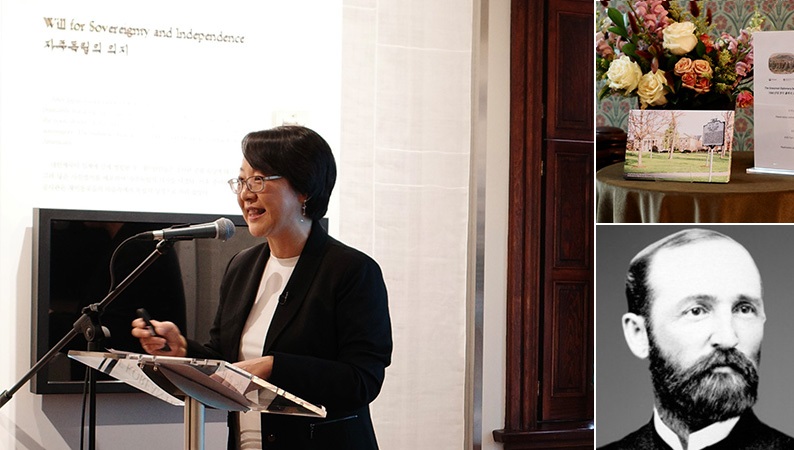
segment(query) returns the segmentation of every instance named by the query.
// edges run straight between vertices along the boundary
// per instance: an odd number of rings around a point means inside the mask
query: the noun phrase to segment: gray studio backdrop
[[[638,360],[629,350],[622,335],[621,316],[627,310],[624,289],[625,273],[631,258],[647,245],[667,235],[682,229],[695,227],[713,229],[728,235],[746,247],[753,256],[761,274],[764,292],[764,301],[767,318],[763,343],[760,371],[759,400],[754,410],[762,421],[790,435],[794,435],[794,357],[794,225],[596,225],[596,444],[600,446],[619,439],[650,421],[653,402],[647,360]]]

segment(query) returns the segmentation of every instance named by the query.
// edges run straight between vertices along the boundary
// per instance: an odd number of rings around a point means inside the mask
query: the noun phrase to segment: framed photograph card
[[[734,111],[712,110],[708,111],[692,110],[631,110],[629,114],[624,177],[630,179],[659,180],[693,182],[727,183],[730,178],[734,119]]]

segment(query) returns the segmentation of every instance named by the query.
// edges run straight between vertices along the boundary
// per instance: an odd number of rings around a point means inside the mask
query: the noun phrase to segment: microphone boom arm
[[[82,311],[82,315],[75,321],[71,330],[54,346],[13,386],[0,394],[0,409],[10,400],[14,394],[48,363],[73,339],[80,334],[86,334],[88,329],[93,329],[88,333],[93,333],[94,321],[115,298],[125,289],[158,258],[174,245],[174,240],[160,240],[154,251],[142,262],[123,280],[114,288],[108,294],[104,299],[99,302],[86,306]]]

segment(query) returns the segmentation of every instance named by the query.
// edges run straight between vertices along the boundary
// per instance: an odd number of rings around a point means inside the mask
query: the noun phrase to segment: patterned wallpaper
[[[756,8],[766,17],[763,27],[765,31],[782,30],[794,30],[794,0],[713,0],[705,2],[705,6],[713,11],[713,22],[718,30],[724,30],[734,36],[744,27],[752,16]],[[636,100],[624,98],[619,96],[611,96],[597,103],[597,109],[596,120],[597,126],[615,126],[625,130],[629,109],[638,107]],[[753,108],[745,108],[736,110],[734,150],[741,151],[753,151]],[[623,0],[618,1],[612,0],[621,10],[625,9]],[[596,2],[596,8],[603,8],[600,2]],[[600,81],[595,92],[601,88]]]

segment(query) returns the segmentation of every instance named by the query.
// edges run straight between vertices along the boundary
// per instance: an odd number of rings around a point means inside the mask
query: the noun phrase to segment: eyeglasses
[[[239,194],[242,192],[243,186],[247,187],[248,191],[252,193],[258,193],[264,190],[266,181],[282,178],[282,176],[276,175],[270,176],[253,176],[245,179],[239,178],[234,178],[227,181],[231,189],[235,194]]]

